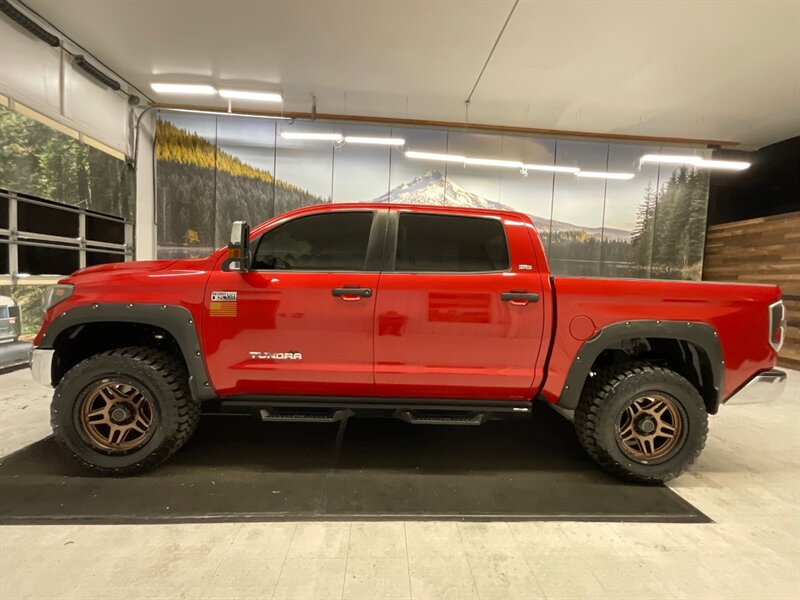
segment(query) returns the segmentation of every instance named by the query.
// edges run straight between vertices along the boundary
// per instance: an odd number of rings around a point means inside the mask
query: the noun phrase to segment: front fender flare
[[[76,307],[61,313],[55,317],[42,336],[39,348],[46,349],[54,349],[54,344],[61,334],[70,328],[88,323],[111,322],[139,323],[158,327],[168,332],[176,341],[182,353],[190,375],[189,382],[192,394],[199,400],[210,400],[216,397],[204,364],[201,346],[194,317],[188,309],[181,306],[165,304],[152,304],[97,303]]]

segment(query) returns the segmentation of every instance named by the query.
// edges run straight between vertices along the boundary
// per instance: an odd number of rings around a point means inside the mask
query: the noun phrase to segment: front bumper
[[[752,379],[741,389],[729,398],[726,404],[747,404],[773,401],[779,398],[786,384],[786,372],[775,369],[761,373]]]
[[[33,378],[42,385],[52,387],[52,363],[55,350],[51,349],[31,348],[30,367]]]

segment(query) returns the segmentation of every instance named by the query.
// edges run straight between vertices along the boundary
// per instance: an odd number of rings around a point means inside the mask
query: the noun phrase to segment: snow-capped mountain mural
[[[398,203],[424,205],[452,206],[514,211],[516,209],[503,203],[492,201],[461,187],[441,171],[435,170],[426,173],[396,187],[373,201],[381,203]],[[590,235],[610,240],[629,240],[632,232],[619,229],[595,227],[588,227],[556,220],[552,220],[552,232],[582,231]],[[550,232],[550,218],[530,214],[539,232]]]

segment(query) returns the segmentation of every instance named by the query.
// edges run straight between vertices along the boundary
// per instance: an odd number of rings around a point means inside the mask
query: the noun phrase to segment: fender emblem
[[[302,354],[299,352],[264,352],[252,351],[248,353],[252,359],[267,360],[302,360]]]

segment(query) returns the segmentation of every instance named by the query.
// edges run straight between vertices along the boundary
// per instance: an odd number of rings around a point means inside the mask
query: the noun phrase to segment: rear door
[[[517,216],[477,216],[473,213],[459,215],[448,212],[424,212],[397,210],[391,212],[387,245],[391,258],[388,268],[381,276],[377,301],[375,351],[375,376],[378,395],[410,397],[523,399],[527,396],[532,383],[543,330],[543,302],[539,301],[542,288],[526,226]]]
[[[333,210],[291,218],[274,226],[252,241],[253,265],[248,273],[233,272],[217,269],[210,278],[205,301],[205,355],[213,385],[221,396],[238,394],[273,395],[371,395],[374,391],[373,364],[373,333],[375,302],[387,210]]]

